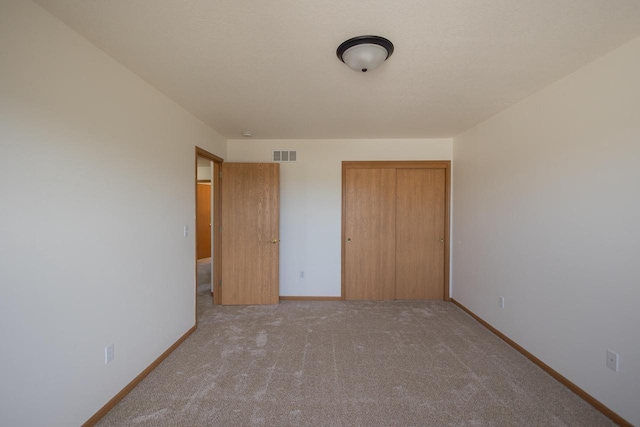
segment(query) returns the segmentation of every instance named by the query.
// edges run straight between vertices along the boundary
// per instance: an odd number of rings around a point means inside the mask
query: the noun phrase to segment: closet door
[[[450,161],[400,161],[360,162],[344,161],[343,166],[343,219],[342,296],[349,300],[449,300],[448,271],[449,261],[448,250],[449,180]]]
[[[414,300],[441,300],[445,299],[444,281],[445,259],[445,206],[446,178],[444,169],[397,169],[396,226],[396,281],[395,298]]]
[[[395,202],[396,194],[396,170],[392,168],[350,168],[345,173],[345,193],[344,244],[345,268],[344,272],[345,296],[347,300],[391,300],[395,298],[395,274],[396,216]]]

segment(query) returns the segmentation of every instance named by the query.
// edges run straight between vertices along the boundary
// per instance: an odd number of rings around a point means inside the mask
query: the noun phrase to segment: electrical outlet
[[[606,366],[610,369],[616,372],[618,372],[619,368],[619,355],[611,350],[607,350],[607,355]]]
[[[184,225],[183,230],[183,236],[186,237],[189,235],[189,230],[187,225]]]
[[[506,308],[505,307],[505,298],[502,296],[500,296],[499,299],[499,307],[502,309]]]
[[[105,347],[105,364],[107,364],[114,360],[115,355],[114,352],[114,345],[113,343]]]

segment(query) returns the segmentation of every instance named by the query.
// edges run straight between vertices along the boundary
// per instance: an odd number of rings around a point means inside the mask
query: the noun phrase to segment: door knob
[[[441,243],[444,242],[444,238],[440,238],[440,241]]]
[[[351,242],[351,238],[347,238],[347,242]]]
[[[277,239],[273,239],[271,242],[271,243],[276,244],[278,243],[278,240]]]

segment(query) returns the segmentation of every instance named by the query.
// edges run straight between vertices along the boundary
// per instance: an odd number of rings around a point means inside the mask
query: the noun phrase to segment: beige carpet
[[[287,301],[276,306],[213,307],[209,293],[203,292],[199,298],[199,329],[109,413],[100,422],[100,426],[395,426],[589,426],[612,425],[609,420],[450,303],[438,302],[309,302]]]
[[[212,271],[212,257],[197,260],[197,267],[196,271],[197,277],[197,289],[198,293],[204,292],[211,291]]]

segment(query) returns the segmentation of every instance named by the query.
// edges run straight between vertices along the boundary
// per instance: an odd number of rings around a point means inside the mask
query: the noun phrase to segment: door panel
[[[396,236],[396,299],[415,299],[444,300],[444,295],[445,184],[445,169],[397,169]]]
[[[211,257],[211,192],[212,186],[208,183],[197,183],[197,210],[196,214],[197,228],[197,259],[201,259]]]
[[[245,304],[278,304],[279,297],[279,163],[222,163],[222,206],[222,303],[230,305]]]
[[[395,295],[395,221],[396,169],[347,169],[346,177],[345,262],[345,286],[346,300],[393,300]]]

